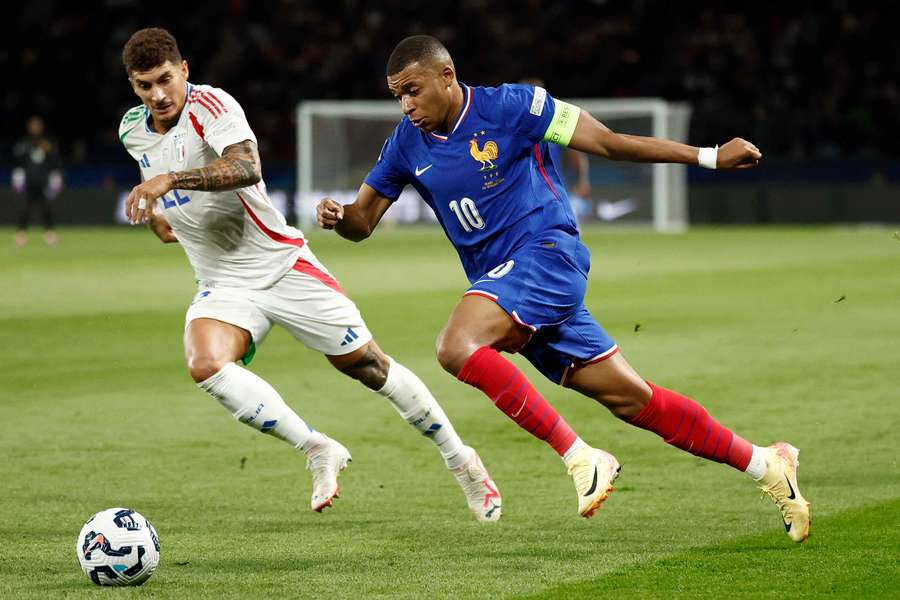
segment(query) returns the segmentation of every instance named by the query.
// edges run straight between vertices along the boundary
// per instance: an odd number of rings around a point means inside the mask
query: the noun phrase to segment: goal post
[[[345,203],[352,202],[359,186],[377,158],[384,142],[403,115],[396,101],[327,101],[302,101],[296,108],[297,140],[297,187],[296,212],[304,228],[313,224],[315,206],[320,198],[327,195]],[[615,222],[652,225],[659,232],[680,232],[688,227],[687,182],[686,165],[624,163],[589,157],[591,192],[588,198],[580,198],[569,193],[580,222]],[[615,131],[639,135],[647,135],[686,142],[691,112],[689,104],[668,102],[658,98],[607,99],[587,98],[565,100],[579,106]],[[410,185],[385,216],[401,222],[434,222],[434,217]],[[572,175],[563,159],[558,164],[572,189]]]

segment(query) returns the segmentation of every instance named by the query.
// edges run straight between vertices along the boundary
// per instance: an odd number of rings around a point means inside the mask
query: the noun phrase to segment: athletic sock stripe
[[[549,439],[552,435],[555,430],[561,419],[561,416],[557,414],[555,419],[553,423],[550,427],[545,438],[545,439]]]
[[[513,374],[507,382],[506,384],[496,396],[493,404],[505,412],[509,405],[513,403],[515,399],[521,397],[521,393],[527,385],[527,380],[523,380],[516,393],[511,394],[507,394],[513,385],[513,380],[515,380],[519,374],[514,372]],[[510,397],[509,403],[505,406],[501,407],[500,402],[505,395]]]
[[[549,404],[544,400],[541,410],[540,414],[535,414],[535,418],[537,423],[537,428],[546,427],[544,422],[547,416],[549,408]],[[542,440],[546,438],[546,433],[542,436]]]
[[[721,460],[722,455],[719,449],[722,442],[722,438],[725,433],[725,428],[719,427],[719,433],[717,437],[715,445],[710,452],[711,456],[715,457],[717,460]]]
[[[680,413],[680,418],[678,424],[675,429],[668,437],[667,442],[675,439],[675,434],[680,430],[682,425],[689,406],[689,401],[687,397],[684,397],[681,408]]]
[[[707,449],[707,444],[715,427],[713,426],[709,426],[705,437],[700,447],[700,451],[704,454],[708,454],[709,452]]]
[[[683,444],[688,442],[692,439],[694,430],[696,426],[699,414],[702,408],[695,404],[691,406],[691,410],[693,414],[693,418],[685,436]]]
[[[510,394],[505,394],[505,392],[499,397],[495,405],[504,412],[512,417],[512,409],[516,406],[522,406],[524,410],[524,404],[527,403],[527,394],[522,393],[525,389],[527,385],[526,381],[519,388],[516,393]],[[510,399],[504,406],[500,405],[499,400],[504,394]]]
[[[727,448],[725,452],[721,457],[723,461],[730,455],[731,450],[734,440],[734,436],[732,432],[728,432],[731,433],[729,441]]]

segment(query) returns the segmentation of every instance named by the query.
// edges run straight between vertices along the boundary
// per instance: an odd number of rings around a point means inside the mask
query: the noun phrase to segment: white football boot
[[[310,448],[307,454],[307,468],[312,474],[312,484],[311,507],[315,512],[322,512],[323,508],[333,505],[333,499],[339,497],[339,489],[337,478],[341,471],[347,467],[352,458],[348,450],[338,442],[325,436],[326,442]]]
[[[476,451],[469,447],[465,447],[472,451],[472,456],[466,463],[452,470],[465,495],[469,507],[478,521],[483,522],[495,522],[500,519],[502,511],[501,507],[502,501],[499,491]]]
[[[799,543],[804,541],[809,536],[811,524],[810,511],[811,504],[801,495],[797,478],[797,472],[799,464],[799,450],[786,442],[777,442],[766,449],[767,470],[762,479],[758,482],[761,490],[773,500],[781,512],[785,529],[792,540]]]
[[[613,490],[613,484],[619,473],[620,465],[614,456],[602,450],[585,446],[573,452],[565,462],[569,475],[573,478],[578,498],[578,513],[585,518],[591,518]]]

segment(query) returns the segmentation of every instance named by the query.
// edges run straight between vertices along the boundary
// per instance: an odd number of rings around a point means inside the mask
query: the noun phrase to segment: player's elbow
[[[627,141],[622,135],[612,132],[606,132],[603,137],[599,142],[602,151],[597,154],[609,160],[618,161],[627,160],[628,156],[626,151]]]

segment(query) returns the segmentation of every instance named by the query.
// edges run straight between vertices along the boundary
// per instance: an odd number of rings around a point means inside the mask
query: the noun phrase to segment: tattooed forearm
[[[188,190],[217,191],[230,190],[255,185],[261,178],[261,165],[256,145],[252,141],[246,140],[225,148],[221,157],[204,167],[188,171],[183,171],[171,173],[173,189]]]

